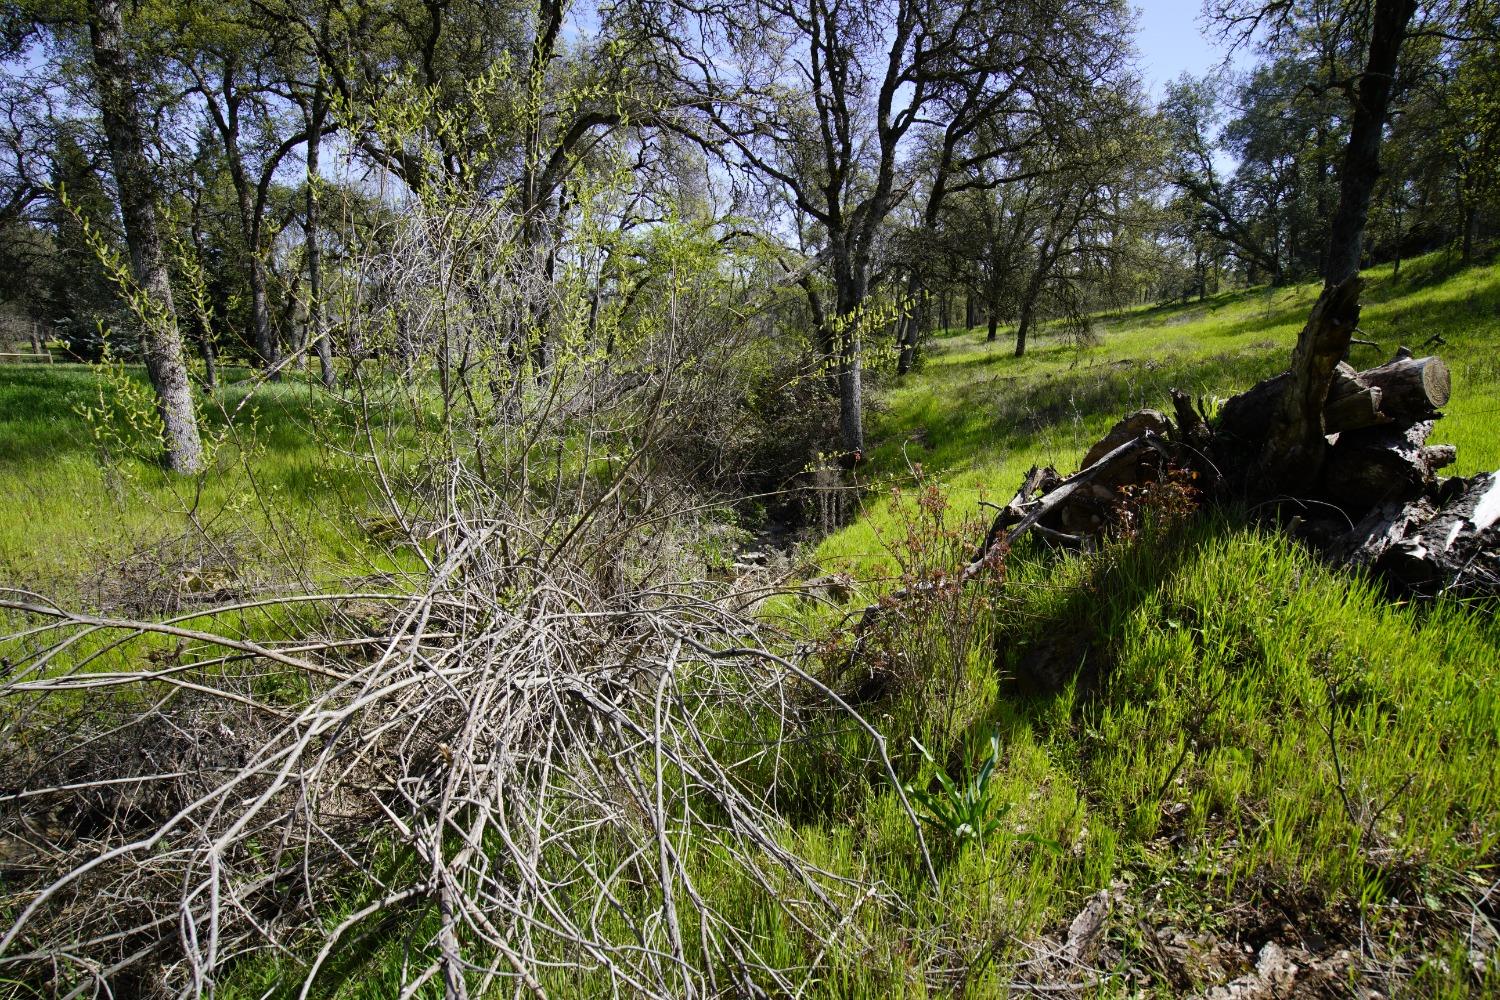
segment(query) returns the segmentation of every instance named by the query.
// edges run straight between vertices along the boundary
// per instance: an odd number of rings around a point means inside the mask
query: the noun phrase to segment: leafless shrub
[[[575,566],[516,564],[494,542],[503,524],[464,512],[447,525],[451,548],[422,594],[325,594],[277,604],[319,606],[320,635],[268,646],[195,630],[189,622],[129,622],[72,613],[14,593],[0,602],[23,623],[6,641],[3,832],[15,922],[3,940],[4,964],[72,996],[104,989],[134,968],[161,969],[158,989],[201,995],[238,955],[295,946],[302,933],[362,903],[324,935],[306,982],[343,941],[393,912],[439,916],[409,982],[441,976],[452,995],[513,979],[536,991],[562,979],[635,995],[675,996],[747,982],[786,992],[815,970],[782,971],[747,930],[715,911],[692,881],[706,858],[717,858],[810,940],[836,937],[867,892],[798,858],[761,790],[735,780],[735,763],[776,750],[747,745],[746,712],[790,727],[802,671],[771,653],[753,623],[734,617],[697,587],[661,588],[605,596]]]

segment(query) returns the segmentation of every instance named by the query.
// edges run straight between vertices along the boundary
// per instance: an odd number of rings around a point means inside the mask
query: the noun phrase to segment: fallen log
[[[1381,411],[1392,420],[1416,420],[1430,417],[1448,403],[1451,393],[1451,376],[1447,365],[1438,356],[1414,357],[1409,349],[1402,346],[1393,360],[1381,366],[1358,373],[1359,380],[1367,385],[1381,390]]]
[[[1450,447],[1426,447],[1425,443],[1434,426],[1433,420],[1424,420],[1408,426],[1394,424],[1341,433],[1329,449],[1323,470],[1322,490],[1328,498],[1347,510],[1358,513],[1388,501],[1414,499],[1436,484],[1436,470],[1451,463],[1456,455]]]
[[[1405,502],[1391,501],[1374,508],[1346,537],[1334,554],[1351,565],[1368,567],[1405,590],[1463,595],[1500,595],[1500,473],[1491,472],[1445,483],[1446,503],[1425,496]]]
[[[1451,378],[1447,365],[1437,356],[1415,358],[1404,347],[1392,361],[1372,369],[1357,372],[1345,362],[1335,367],[1322,413],[1325,435],[1397,422],[1411,422],[1432,418],[1451,396]],[[1227,441],[1240,441],[1247,450],[1263,445],[1268,425],[1292,383],[1292,374],[1285,371],[1224,402],[1215,432]]]

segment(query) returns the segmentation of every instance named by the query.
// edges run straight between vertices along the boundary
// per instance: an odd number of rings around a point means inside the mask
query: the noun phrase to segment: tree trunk
[[[322,385],[329,390],[336,388],[337,379],[324,317],[321,278],[320,209],[318,196],[320,139],[323,122],[327,109],[321,77],[312,95],[306,155],[307,177],[305,234],[308,277],[308,309],[307,322],[311,339],[319,360]]]
[[[1322,414],[1337,366],[1347,352],[1351,336],[1358,323],[1360,309],[1358,299],[1363,282],[1353,274],[1336,286],[1324,289],[1298,339],[1290,371],[1291,383],[1271,417],[1260,462],[1264,486],[1274,489],[1309,481],[1317,476],[1322,464],[1326,443]]]
[[[841,441],[848,461],[855,463],[862,458],[864,447],[862,419],[862,377],[860,351],[857,334],[852,332],[847,335],[841,352],[838,378],[840,394],[840,425]]]
[[[201,227],[201,202],[195,198],[190,216],[190,236],[195,258],[198,287],[192,289],[194,302],[193,314],[197,333],[196,341],[205,369],[204,388],[210,394],[218,388],[216,347],[211,315],[206,303],[207,292],[203,285],[202,261],[206,259],[206,255]]]
[[[263,262],[260,257],[259,228],[255,215],[253,194],[242,168],[231,170],[237,192],[243,236],[247,245],[247,261],[251,291],[251,309],[252,331],[256,350],[267,369],[273,367],[279,359],[278,348],[270,316],[269,296]],[[239,159],[237,154],[231,154],[231,159]]]
[[[898,375],[907,373],[914,367],[925,311],[925,297],[921,292],[921,280],[919,275],[914,272],[908,277],[907,290],[908,312],[900,324],[899,349],[897,371]]]
[[[998,331],[998,318],[994,311],[990,311],[988,318],[987,342],[992,342],[997,339]]]
[[[1297,340],[1290,371],[1291,384],[1271,418],[1258,465],[1258,489],[1273,491],[1313,480],[1321,473],[1327,449],[1323,413],[1336,369],[1346,354],[1360,314],[1358,297],[1363,284],[1358,277],[1364,232],[1373,190],[1379,175],[1378,156],[1383,127],[1393,92],[1400,49],[1417,0],[1376,0],[1366,65],[1356,89],[1350,132],[1340,176],[1340,196],[1330,228],[1324,288]]]
[[[862,415],[862,371],[860,333],[856,314],[864,298],[864,292],[857,272],[846,262],[842,268],[836,264],[835,274],[837,305],[837,314],[839,318],[837,378],[840,414],[840,437],[846,463],[852,466],[862,458],[864,447]]]
[[[1051,265],[1046,256],[1046,247],[1039,259],[1037,267],[1024,292],[1018,319],[1014,356],[1020,357],[1024,355],[1029,332],[1033,321],[1036,303],[1046,278],[1046,274]]]
[[[1331,225],[1326,260],[1325,287],[1332,290],[1359,272],[1364,233],[1373,191],[1380,174],[1379,151],[1385,121],[1393,94],[1400,50],[1418,0],[1375,0],[1371,36],[1364,70],[1356,87],[1350,133],[1340,174],[1340,196]]]
[[[166,465],[172,472],[189,473],[202,469],[202,449],[176,316],[157,213],[155,182],[145,155],[135,89],[134,68],[124,48],[124,31],[120,0],[89,0],[89,32],[102,118],[116,177],[121,211],[134,277],[146,301],[143,319],[143,351],[148,374],[156,393],[165,435]]]

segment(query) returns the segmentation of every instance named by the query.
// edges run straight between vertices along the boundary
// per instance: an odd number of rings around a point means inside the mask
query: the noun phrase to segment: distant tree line
[[[541,0],[234,0],[211,5],[160,0],[15,0],[0,7],[6,64],[0,120],[0,295],[81,359],[143,358],[157,386],[177,468],[194,468],[188,374],[211,389],[224,358],[279,371],[316,360],[323,385],[336,389],[341,364],[373,348],[344,336],[329,289],[355,281],[378,301],[377,276],[350,274],[351,247],[380,235],[413,199],[462,190],[514,218],[518,253],[550,280],[584,273],[591,317],[611,308],[627,317],[664,273],[657,231],[689,220],[763,293],[792,290],[775,305],[782,352],[797,354],[838,412],[829,434],[848,463],[864,450],[864,381],[869,368],[910,370],[933,329],[961,324],[1012,337],[1017,355],[1047,321],[1084,340],[1098,310],[1257,282],[1281,283],[1328,273],[1335,242],[1368,263],[1450,246],[1467,261],[1483,253],[1496,235],[1500,92],[1497,0],[1326,0],[1211,3],[1206,21],[1258,58],[1246,73],[1180,78],[1154,104],[1141,84],[1124,0],[754,0],[733,4],[630,0],[604,5]],[[542,303],[493,339],[519,369],[554,370],[566,317]],[[1340,190],[1369,188],[1363,210]]]
[[[1226,5],[1211,9],[1231,40],[1257,44],[1260,61],[1239,76],[1182,77],[1168,86],[1158,113],[1169,146],[1166,167],[1172,222],[1165,232],[1191,266],[1186,286],[1199,296],[1227,279],[1278,284],[1324,275],[1328,267],[1328,228],[1340,193],[1342,162],[1359,109],[1373,27],[1381,4],[1321,1],[1309,4]],[[1500,223],[1500,192],[1495,183],[1500,122],[1499,5],[1490,0],[1467,0],[1459,3],[1407,3],[1392,72],[1381,76],[1390,89],[1383,123],[1376,126],[1382,153],[1361,150],[1359,162],[1375,172],[1367,225],[1358,249],[1361,262],[1401,262],[1402,258],[1450,246],[1470,263],[1492,243]]]

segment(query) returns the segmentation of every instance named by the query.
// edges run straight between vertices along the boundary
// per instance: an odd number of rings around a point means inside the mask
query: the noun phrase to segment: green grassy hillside
[[[62,600],[80,597],[95,605],[120,606],[132,586],[171,587],[164,574],[186,573],[189,585],[253,587],[269,574],[281,582],[298,573],[308,578],[369,573],[382,568],[383,558],[348,512],[377,510],[362,469],[340,445],[348,441],[353,423],[346,406],[294,375],[277,384],[261,384],[246,371],[229,371],[226,384],[199,404],[211,465],[201,478],[176,479],[161,471],[139,415],[150,410],[149,391],[142,369],[61,365],[0,365],[0,495],[8,499],[9,516],[0,521],[0,583],[37,589]]]
[[[1261,288],[1213,296],[1206,301],[1131,310],[1099,321],[1097,345],[1080,348],[1044,331],[1018,359],[1003,330],[998,341],[986,344],[982,331],[949,330],[927,348],[923,370],[881,393],[871,425],[869,477],[908,479],[913,464],[968,500],[984,492],[993,500],[1008,500],[1025,470],[1035,463],[1052,465],[1064,473],[1075,469],[1085,450],[1125,413],[1144,406],[1170,410],[1168,388],[1177,387],[1195,395],[1227,397],[1287,367],[1293,343],[1318,292],[1317,284],[1277,289]],[[1371,367],[1388,359],[1401,344],[1416,349],[1434,335],[1444,340],[1421,351],[1441,354],[1453,372],[1453,398],[1431,441],[1458,445],[1458,462],[1446,472],[1459,475],[1500,468],[1500,266],[1451,271],[1440,254],[1407,263],[1395,280],[1388,265],[1367,271],[1361,330],[1379,349],[1356,345],[1349,360],[1357,367]],[[878,549],[868,529],[881,521],[877,513],[827,541],[819,551],[826,561],[855,565]]]
[[[1000,736],[984,809],[1001,822],[986,845],[934,833],[942,889],[929,891],[895,796],[861,761],[869,748],[847,738],[802,774],[802,792],[818,805],[802,836],[827,841],[831,863],[898,885],[911,910],[870,922],[879,960],[855,960],[831,995],[999,995],[1017,984],[1080,978],[1041,957],[1093,894],[1107,892],[1115,908],[1091,992],[1179,994],[1243,974],[1266,940],[1294,950],[1323,995],[1344,995],[1355,984],[1397,995],[1488,995],[1497,988],[1493,937],[1470,919],[1500,865],[1500,636],[1490,609],[1393,603],[1370,584],[1324,566],[1297,545],[1227,514],[1159,525],[1093,556],[1059,558],[1026,546],[1012,554],[1005,581],[963,598],[937,599],[891,613],[900,620],[868,644],[883,676],[871,705],[916,786],[943,798],[939,768],[960,786],[981,776],[991,734]],[[1117,417],[1138,406],[1168,407],[1168,387],[1224,397],[1284,368],[1316,287],[1221,294],[1205,302],[1138,310],[1103,321],[1099,345],[1081,349],[1045,335],[1023,359],[979,331],[949,331],[929,348],[924,368],[885,391],[871,429],[873,496],[852,524],[820,543],[816,562],[864,581],[852,605],[966,559],[989,517],[978,500],[1005,501],[1033,462],[1068,470]],[[1458,474],[1500,467],[1500,267],[1447,273],[1431,258],[1393,278],[1387,269],[1372,271],[1361,328],[1380,349],[1356,348],[1355,364],[1369,367],[1436,334],[1454,375],[1454,399],[1434,438],[1459,445]],[[774,610],[828,629],[850,628],[844,613],[803,603]],[[1021,678],[1061,678],[1061,691],[1034,692]],[[854,690],[869,676],[842,677],[834,656],[828,669]],[[936,967],[968,970],[944,981]]]

